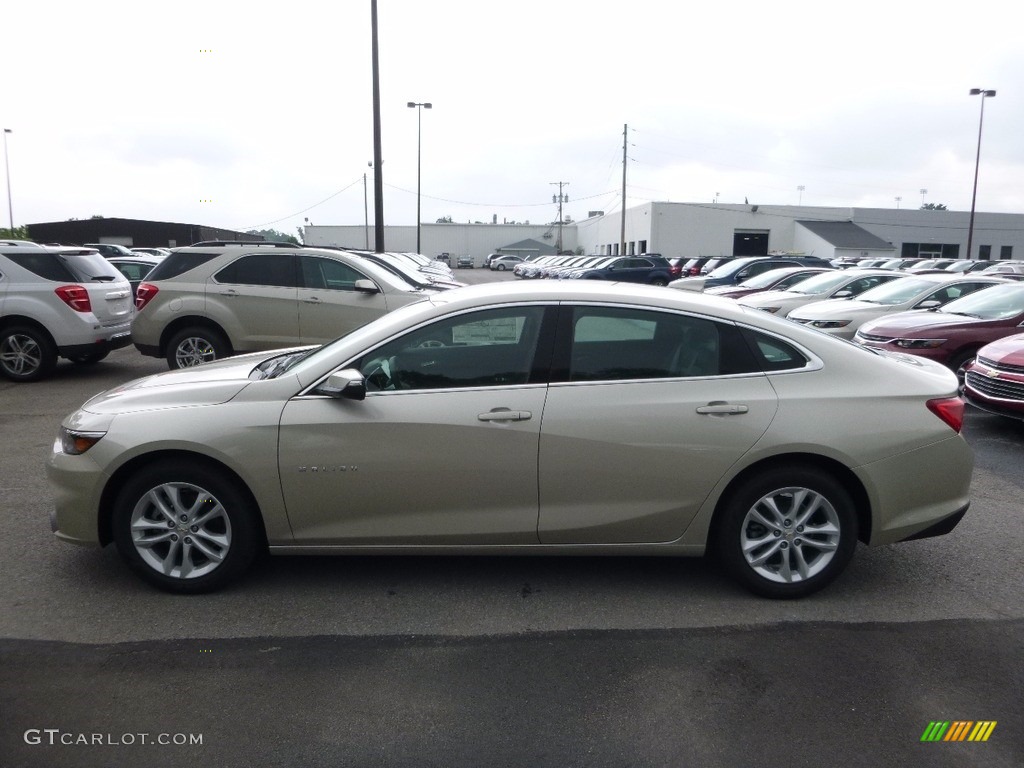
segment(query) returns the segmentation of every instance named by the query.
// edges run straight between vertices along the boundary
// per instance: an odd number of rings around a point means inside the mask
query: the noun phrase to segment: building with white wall
[[[829,259],[844,256],[869,258],[878,256],[966,258],[969,212],[931,210],[652,202],[625,210],[625,248],[621,248],[622,216],[617,213],[596,216],[561,226],[562,250],[601,255],[660,253],[667,257],[766,254],[771,251],[801,252]],[[538,253],[555,253],[559,230],[558,225],[422,223],[421,240],[424,254],[474,255],[479,264],[486,254],[499,251],[518,252],[513,246],[536,240]],[[975,216],[971,259],[1024,259],[1024,214],[980,213]],[[328,245],[355,248],[373,248],[373,228],[358,226],[309,226],[304,231],[307,245]],[[415,251],[416,226],[385,227],[385,250]]]

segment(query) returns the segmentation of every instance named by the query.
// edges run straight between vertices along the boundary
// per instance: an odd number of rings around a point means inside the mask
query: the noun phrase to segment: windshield
[[[859,295],[858,300],[881,305],[894,305],[909,302],[925,291],[939,287],[936,282],[917,278],[901,278],[872,288]]]
[[[999,285],[977,291],[963,298],[950,302],[937,311],[944,313],[969,316],[987,320],[1007,319],[1024,313],[1024,284],[1013,284],[1009,285]]]
[[[88,281],[109,282],[124,279],[121,273],[105,258],[95,251],[85,251],[77,253],[62,253],[58,256],[81,281]]]
[[[750,278],[740,283],[740,286],[744,288],[766,288],[771,286],[787,275],[791,273],[790,268],[781,268],[783,269],[771,270]]]
[[[847,273],[841,272],[836,273],[826,272],[806,279],[797,283],[789,288],[790,292],[807,295],[823,293],[853,281],[854,277]]]
[[[709,278],[727,277],[737,272],[750,263],[749,260],[744,259],[742,260],[734,260],[717,267],[707,274]]]

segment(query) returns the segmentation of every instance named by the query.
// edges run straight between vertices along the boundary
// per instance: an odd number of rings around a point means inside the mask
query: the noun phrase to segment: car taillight
[[[961,432],[965,407],[964,401],[959,397],[936,399],[927,401],[927,407],[948,425],[957,433]]]
[[[91,302],[88,292],[83,286],[77,285],[64,285],[55,289],[55,294],[71,308],[75,311],[80,312],[91,312]]]
[[[158,288],[153,284],[142,282],[137,288],[135,297],[136,311],[141,311],[158,292]]]
[[[671,266],[669,270],[670,275],[678,277],[682,271],[682,267],[678,265],[674,266]]]

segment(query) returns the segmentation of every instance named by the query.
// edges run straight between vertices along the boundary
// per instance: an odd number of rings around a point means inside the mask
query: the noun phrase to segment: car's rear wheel
[[[190,327],[180,331],[173,336],[168,344],[166,358],[169,366],[172,370],[191,367],[225,357],[230,354],[230,346],[221,333],[212,329],[203,327]]]
[[[166,591],[191,594],[215,590],[237,577],[251,564],[259,549],[262,537],[256,509],[248,494],[220,473],[187,461],[171,461],[152,465],[140,471],[128,481],[117,497],[112,519],[114,539],[120,554],[143,579]]]
[[[650,284],[657,286],[666,286],[669,282],[664,278],[660,277],[656,277],[650,281]]]
[[[858,535],[858,523],[853,501],[845,489],[833,477],[818,469],[793,466],[773,469],[747,479],[726,500],[716,532],[716,545],[719,557],[732,577],[757,595],[774,598],[793,598],[810,594],[824,587],[839,575],[852,558]]]
[[[29,382],[39,380],[53,371],[57,361],[57,353],[54,344],[46,333],[30,326],[13,326],[0,331],[0,372],[8,379],[18,382]]]

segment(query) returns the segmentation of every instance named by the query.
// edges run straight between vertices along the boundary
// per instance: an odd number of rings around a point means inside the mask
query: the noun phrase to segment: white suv
[[[392,310],[435,293],[413,285],[370,260],[347,251],[301,247],[285,243],[242,243],[210,242],[176,249],[149,273],[136,290],[136,317],[132,327],[132,343],[145,355],[166,358],[170,369],[184,368],[239,353],[302,345],[322,344],[347,333]]]
[[[35,381],[53,371],[59,356],[80,364],[91,364],[103,359],[111,350],[130,345],[131,323],[134,315],[131,288],[126,278],[94,249],[72,247],[0,246],[0,375],[17,382]]]

